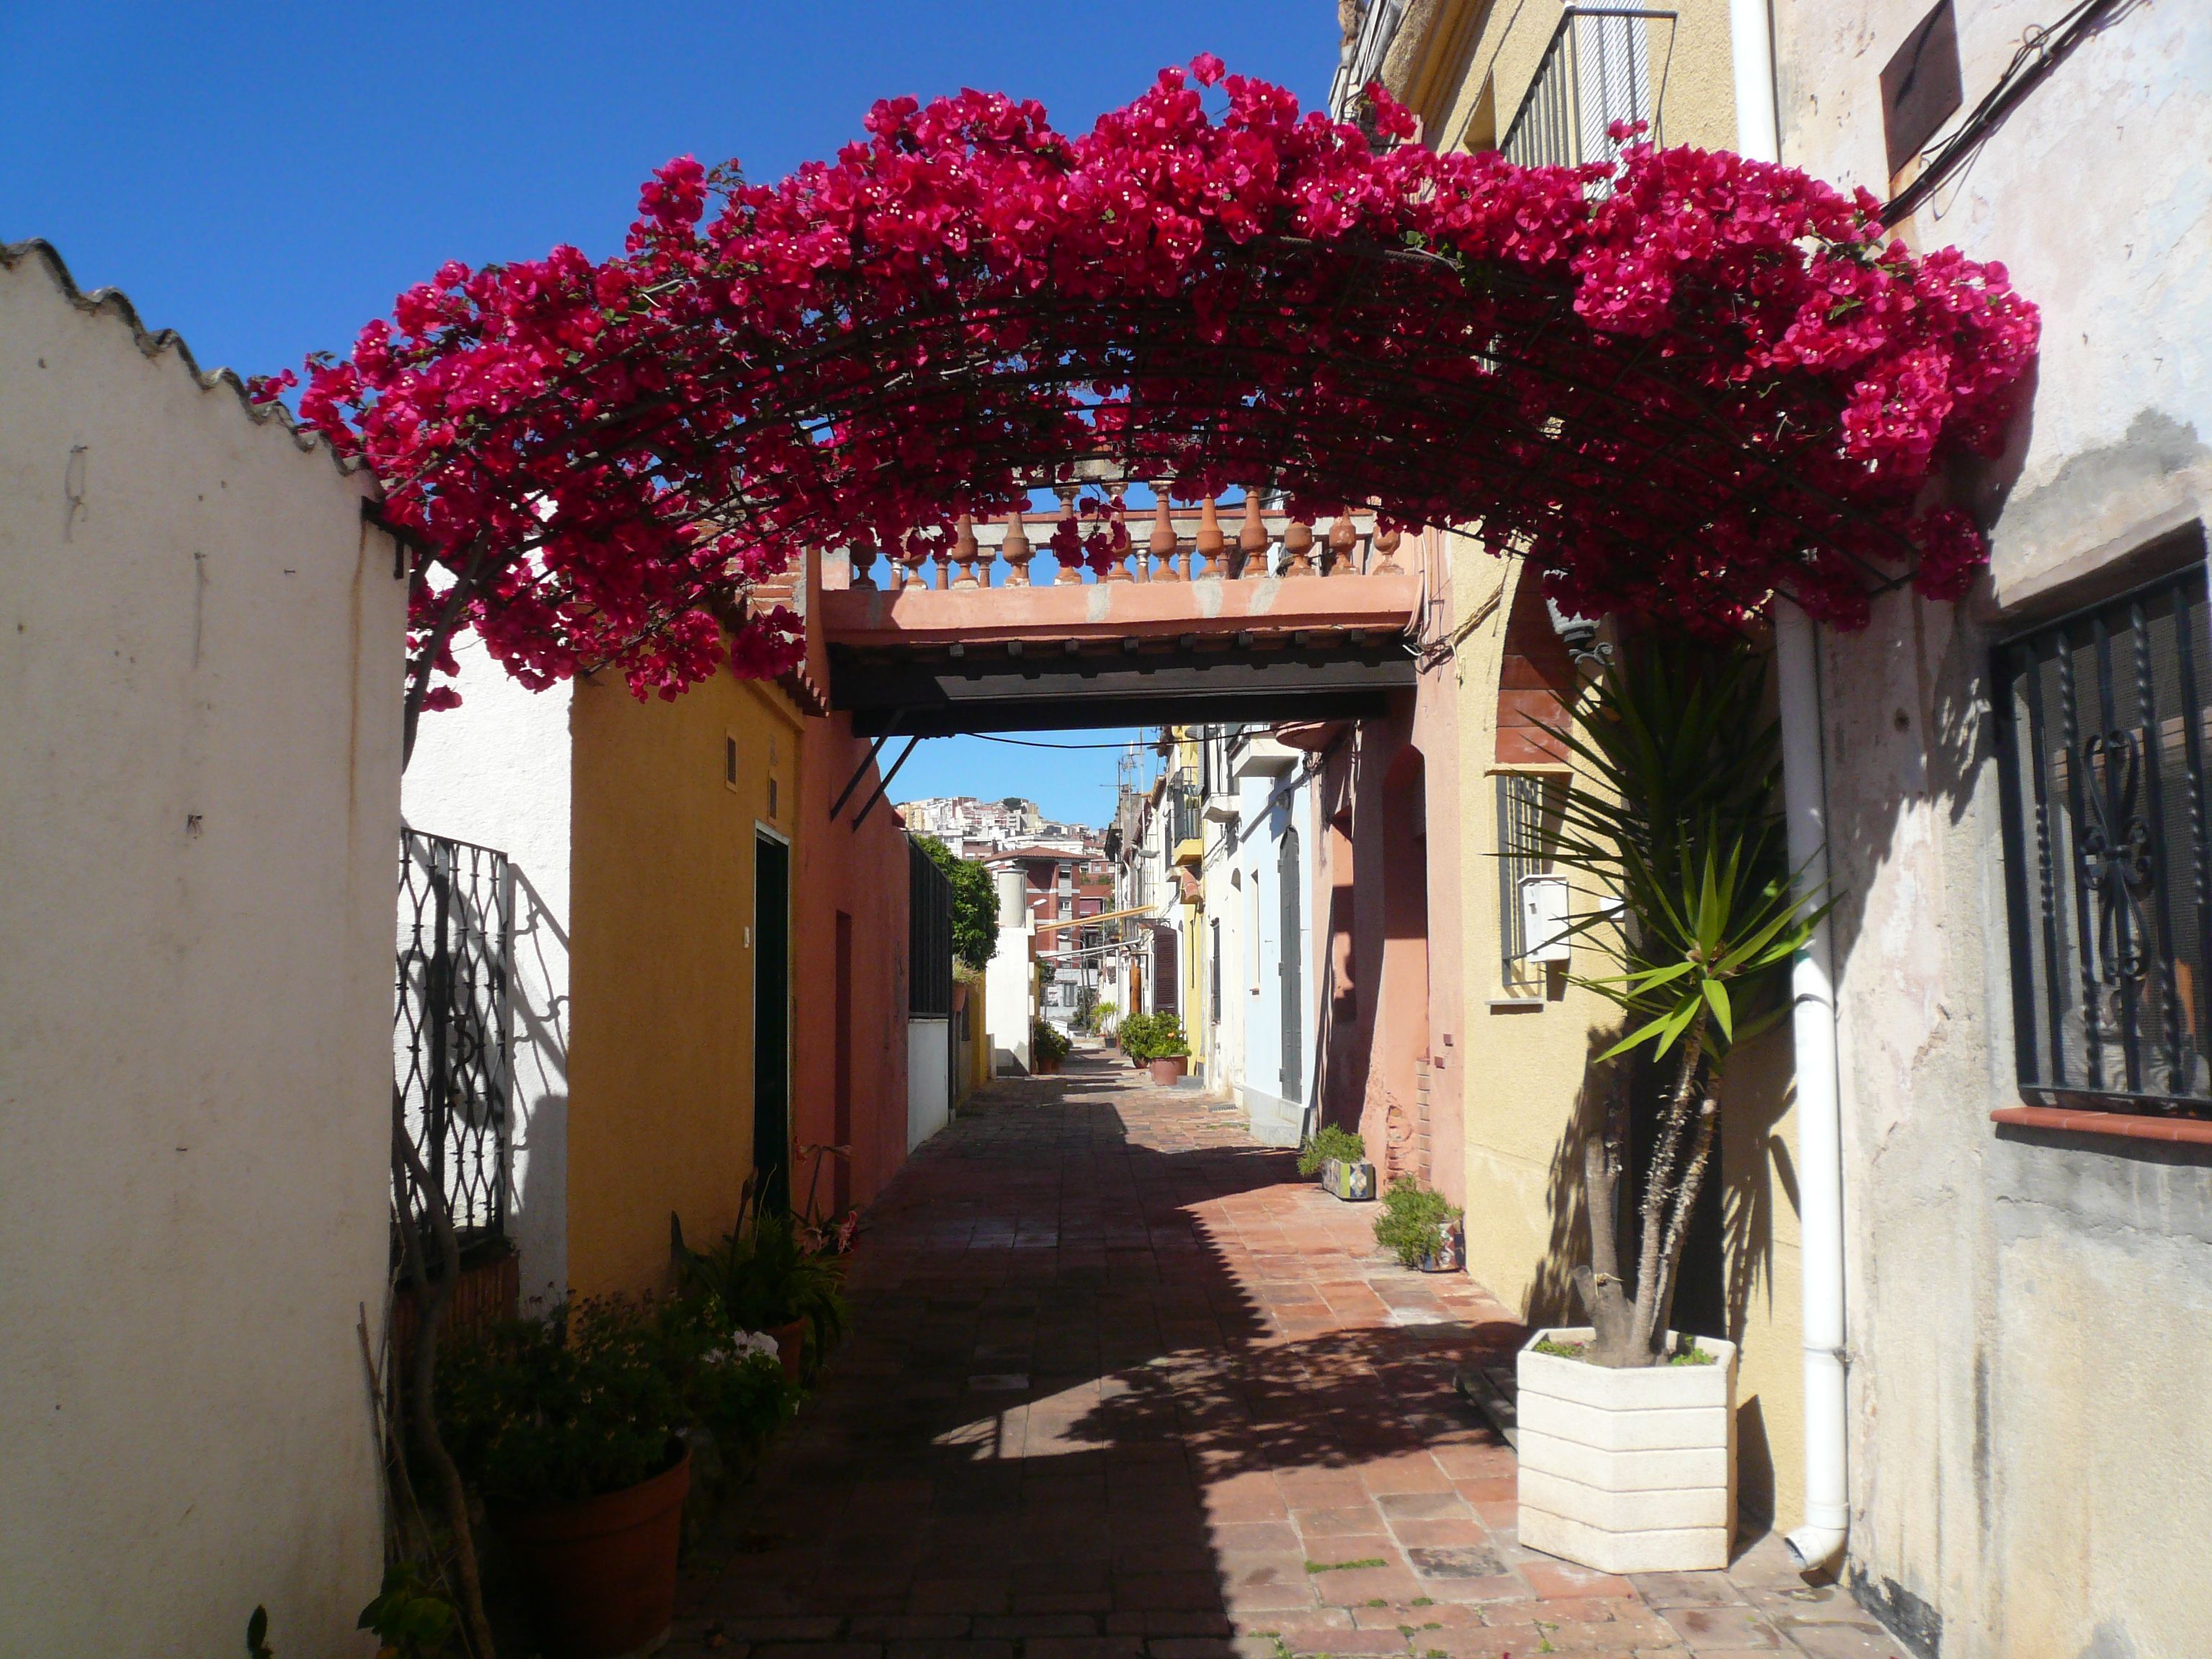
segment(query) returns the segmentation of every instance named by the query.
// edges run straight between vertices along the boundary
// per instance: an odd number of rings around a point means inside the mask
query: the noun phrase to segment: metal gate
[[[444,1194],[453,1225],[465,1243],[500,1237],[504,1231],[512,1081],[509,1047],[514,885],[506,854],[475,844],[403,830],[398,887],[397,986],[394,1035],[395,1079],[406,1130],[434,1185]],[[420,1225],[428,1222],[418,1202],[413,1219]]]

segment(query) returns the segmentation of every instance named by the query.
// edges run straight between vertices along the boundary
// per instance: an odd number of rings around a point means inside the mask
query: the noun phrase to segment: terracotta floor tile
[[[685,1574],[670,1655],[760,1659],[1243,1659],[1292,1654],[1488,1659],[1539,1652],[1711,1654],[1791,1638],[1778,1622],[1800,1615],[1802,1654],[1857,1659],[1857,1609],[1838,1593],[1805,1592],[1769,1548],[1729,1579],[1648,1583],[1666,1618],[1636,1599],[1636,1586],[1518,1549],[1513,1454],[1455,1395],[1450,1377],[1470,1358],[1505,1358],[1525,1335],[1510,1311],[1462,1276],[1409,1274],[1375,1249],[1372,1205],[1341,1205],[1296,1176],[1289,1155],[1251,1143],[1238,1113],[1189,1090],[1157,1090],[1079,1050],[1059,1079],[1004,1080],[971,1099],[871,1206],[848,1275],[852,1336]]]

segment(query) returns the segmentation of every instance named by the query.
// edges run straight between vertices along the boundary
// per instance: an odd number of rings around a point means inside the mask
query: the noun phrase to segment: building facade
[[[909,854],[897,815],[879,804],[855,831],[849,823],[872,791],[867,745],[823,704],[805,669],[775,683],[717,676],[676,702],[640,702],[617,681],[589,678],[532,694],[477,653],[465,653],[461,707],[426,717],[405,783],[406,817],[414,830],[501,850],[513,872],[513,1003],[505,1227],[524,1304],[663,1287],[670,1273],[670,1216],[694,1244],[715,1238],[733,1223],[748,1178],[758,1178],[801,1213],[824,1217],[873,1197],[909,1152],[915,1080],[925,1084],[924,1119],[941,1124],[950,1077],[945,1009],[936,1011],[935,1060],[915,1072],[910,1051]],[[797,580],[774,598],[809,608]],[[837,798],[857,769],[867,773],[848,801]]]
[[[2059,20],[2021,3],[1871,0],[1848,11],[1784,0],[1774,10],[1781,159],[1820,177],[1907,205],[1894,228],[1912,246],[2002,261],[2043,315],[2038,380],[2001,458],[1953,480],[1990,536],[1990,576],[1958,606],[1887,595],[1863,633],[1821,636],[1822,732],[1834,875],[1849,1288],[1850,1570],[1862,1599],[1918,1651],[1952,1658],[2212,1652],[2212,1604],[2177,1567],[2212,1522],[2205,1356],[2212,1351],[2212,1199],[2204,889],[2205,511],[2211,495],[2212,39],[2187,7],[2098,6],[2021,58],[2022,30]],[[1999,87],[2015,95],[1992,119],[1976,112]]]

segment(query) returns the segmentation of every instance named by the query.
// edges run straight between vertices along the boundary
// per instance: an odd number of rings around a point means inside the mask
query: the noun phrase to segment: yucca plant
[[[1720,1079],[1731,1052],[1784,1018],[1788,967],[1826,908],[1824,896],[1801,896],[1788,862],[1777,807],[1781,769],[1778,725],[1765,714],[1765,660],[1746,647],[1645,640],[1633,643],[1586,694],[1573,726],[1553,732],[1583,771],[1564,803],[1554,861],[1589,884],[1571,931],[1617,970],[1571,977],[1620,1008],[1627,1032],[1599,1058],[1601,1064],[1646,1048],[1668,1079],[1661,1121],[1637,1200],[1642,1227],[1633,1280],[1623,1273],[1616,1218],[1630,1143],[1627,1091],[1612,1090],[1601,1128],[1583,1145],[1591,1259],[1572,1274],[1593,1325],[1590,1362],[1622,1368],[1657,1364],[1662,1357],[1682,1252],[1718,1129]]]

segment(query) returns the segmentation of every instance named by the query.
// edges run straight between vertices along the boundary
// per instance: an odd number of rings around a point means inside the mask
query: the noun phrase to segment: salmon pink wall
[[[882,1190],[905,1158],[907,1126],[907,965],[908,866],[905,834],[889,803],[878,801],[857,833],[850,827],[860,807],[875,791],[873,766],[833,822],[830,807],[870,750],[867,741],[854,738],[848,714],[807,719],[800,741],[799,833],[794,836],[793,1099],[794,1140],[799,1146],[837,1145],[837,917],[850,915],[851,994],[848,1022],[851,1115],[849,1200],[863,1206]],[[793,1204],[803,1207],[815,1175],[811,1159],[795,1160]],[[824,1215],[831,1209],[835,1169],[825,1164],[820,1173],[815,1208]]]

